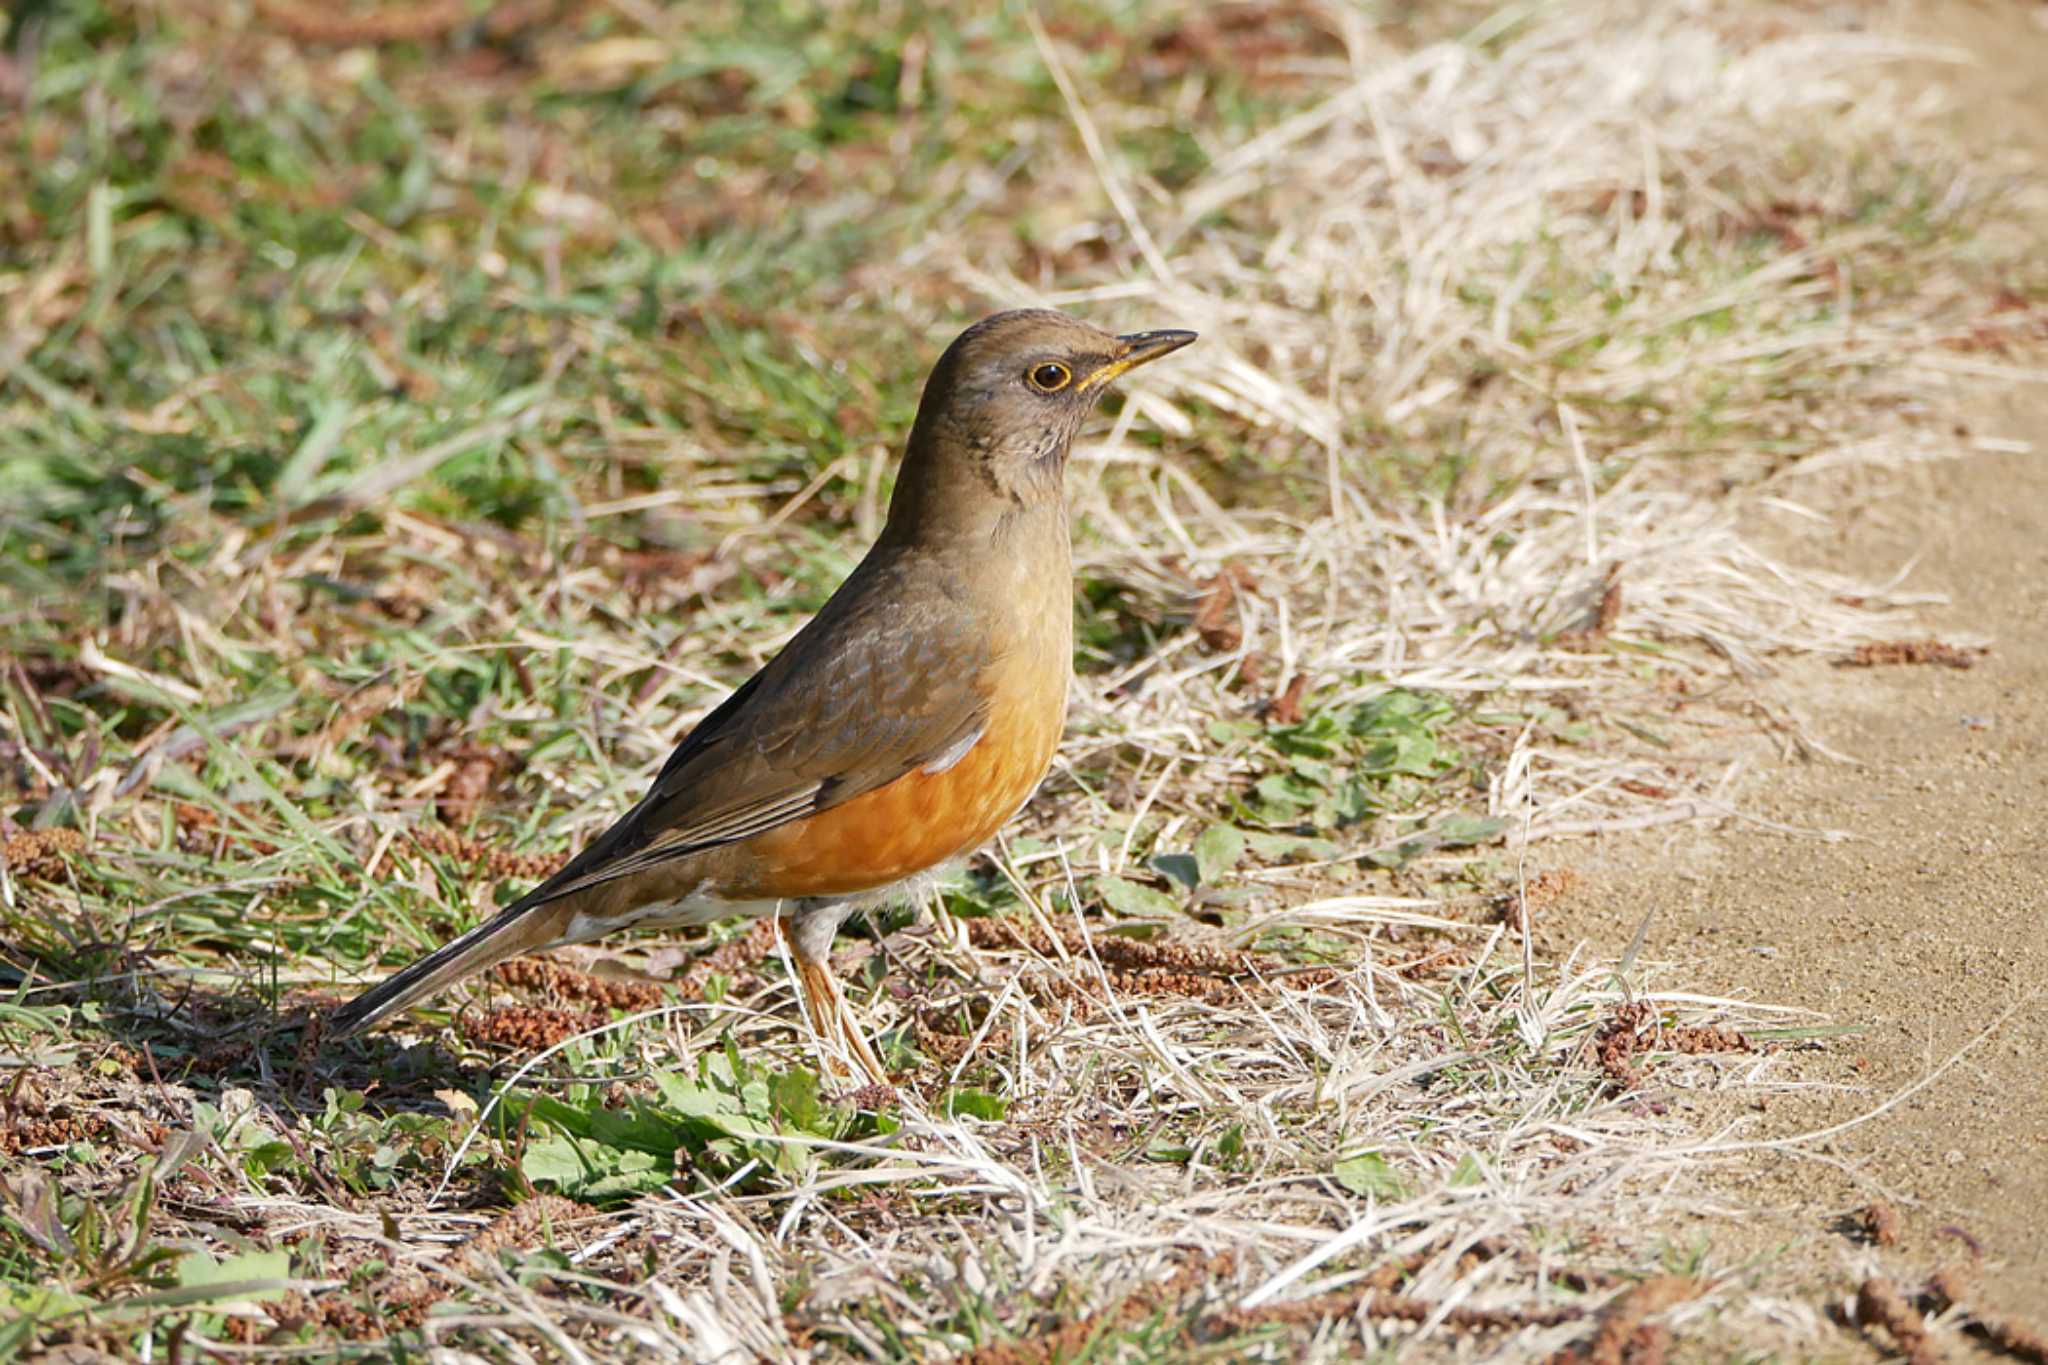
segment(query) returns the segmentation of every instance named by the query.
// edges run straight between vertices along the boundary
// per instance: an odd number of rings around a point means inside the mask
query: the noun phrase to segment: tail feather
[[[493,918],[411,965],[329,1014],[324,1035],[335,1039],[347,1037],[468,976],[557,941],[591,871],[616,863],[621,845],[635,835],[637,806],[563,867]]]
[[[530,897],[404,969],[329,1014],[323,1032],[328,1039],[343,1039],[470,975],[556,940],[560,906],[535,902]]]

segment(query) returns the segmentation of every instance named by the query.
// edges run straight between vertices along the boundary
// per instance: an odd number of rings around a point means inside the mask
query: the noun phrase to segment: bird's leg
[[[944,897],[934,884],[927,892],[932,919],[942,941],[950,948],[959,952],[971,952],[972,945],[964,922],[952,916],[945,906]]]
[[[831,943],[844,913],[822,907],[777,918],[776,925],[796,969],[799,995],[814,1030],[829,1051],[843,1050],[870,1082],[887,1087],[892,1083],[854,1018],[829,961]]]

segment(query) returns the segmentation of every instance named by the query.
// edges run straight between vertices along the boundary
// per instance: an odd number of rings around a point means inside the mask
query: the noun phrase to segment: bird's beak
[[[1085,391],[1102,388],[1130,370],[1178,350],[1196,340],[1198,334],[1189,330],[1165,329],[1119,336],[1117,340],[1125,349],[1118,358],[1085,377],[1079,387]]]

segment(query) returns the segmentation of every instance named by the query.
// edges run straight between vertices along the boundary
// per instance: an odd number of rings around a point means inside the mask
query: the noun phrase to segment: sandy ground
[[[1923,618],[1940,638],[1989,638],[1993,650],[1975,669],[1795,667],[1773,682],[1774,692],[1827,745],[1860,761],[1770,763],[1752,781],[1745,808],[1776,821],[1852,832],[1849,842],[1799,841],[1739,827],[1607,841],[1549,859],[1584,873],[1583,893],[1554,913],[1550,935],[1621,952],[1648,911],[1655,911],[1645,956],[1696,963],[1684,975],[1704,988],[1811,1008],[1864,1029],[1796,1067],[1816,1088],[1775,1100],[1742,1136],[1780,1139],[1853,1120],[1927,1076],[2009,1011],[2003,1023],[1936,1079],[1880,1116],[1803,1149],[1816,1159],[1768,1152],[1739,1160],[1725,1174],[1724,1196],[1770,1213],[1708,1231],[1718,1251],[1780,1254],[1787,1271],[1834,1288],[1877,1266],[1913,1286],[1957,1249],[1937,1229],[1960,1224],[1983,1241],[1987,1257],[1978,1306],[2048,1321],[2048,901],[2048,384],[1989,392],[1971,411],[1972,434],[2032,441],[2033,454],[1984,454],[1903,474],[1819,534],[1773,529],[1802,558],[1880,579],[1915,560],[1905,587],[1949,595]],[[2024,146],[2048,159],[2048,4],[1964,3],[1888,12],[1888,17],[1981,55],[1981,69],[1923,75],[1952,83],[1974,146]],[[1904,1219],[1900,1245],[1881,1255],[1854,1243],[1837,1221],[1878,1197],[1892,1201]]]

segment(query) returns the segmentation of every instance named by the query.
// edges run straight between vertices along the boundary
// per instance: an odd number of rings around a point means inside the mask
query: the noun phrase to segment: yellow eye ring
[[[1044,362],[1033,367],[1027,374],[1027,381],[1035,388],[1044,393],[1053,393],[1065,388],[1072,380],[1072,372],[1068,367],[1057,362]]]

